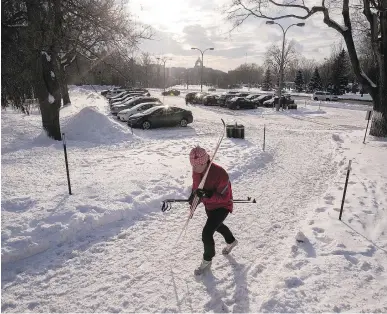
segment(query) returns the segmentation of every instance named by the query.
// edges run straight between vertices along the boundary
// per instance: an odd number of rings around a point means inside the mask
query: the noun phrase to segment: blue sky
[[[192,67],[200,52],[189,49],[194,46],[203,49],[214,46],[214,51],[205,52],[204,65],[225,71],[232,69],[245,62],[263,64],[265,51],[273,43],[282,44],[282,31],[277,25],[266,25],[264,20],[251,17],[245,21],[243,25],[231,32],[232,26],[227,20],[224,11],[232,0],[195,0],[163,0],[131,0],[129,8],[132,15],[136,22],[151,25],[154,31],[154,39],[140,44],[140,50],[148,52],[155,56],[166,55],[173,60],[167,61],[167,66],[175,66]],[[319,61],[330,55],[332,44],[339,42],[340,38],[336,32],[325,25],[322,21],[322,15],[317,15],[305,21],[305,27],[292,27],[285,37],[296,42],[297,51],[307,58]],[[284,27],[300,21],[288,19],[279,21]]]

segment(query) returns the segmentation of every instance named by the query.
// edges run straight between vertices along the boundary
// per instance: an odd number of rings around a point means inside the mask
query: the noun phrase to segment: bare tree
[[[308,83],[312,77],[315,69],[316,68],[318,64],[317,63],[314,59],[308,59],[304,57],[300,57],[298,61],[298,65],[302,72],[305,83]]]
[[[124,6],[115,0],[27,0],[2,0],[2,31],[6,36],[2,37],[7,43],[7,49],[2,50],[2,56],[8,65],[1,77],[7,81],[2,84],[4,95],[1,102],[6,102],[10,95],[16,95],[13,103],[22,103],[26,95],[34,93],[39,100],[43,128],[48,136],[56,140],[60,140],[61,136],[59,120],[59,113],[62,96],[65,104],[70,102],[67,89],[66,74],[66,67],[80,56],[94,63],[105,62],[101,57],[104,52],[108,52],[105,57],[115,53],[126,56],[128,50],[135,49],[139,41],[145,37],[146,28],[136,29],[135,25],[130,20]],[[117,66],[117,73],[123,67]]]
[[[277,76],[278,81],[279,81],[282,53],[281,48],[275,44],[272,44],[266,52],[265,57],[265,67],[271,69],[272,73]],[[294,42],[290,41],[291,42],[285,42],[284,59],[283,64],[283,68],[285,74],[294,62],[296,62],[297,57]]]
[[[123,3],[119,1],[111,0],[64,0],[63,8],[64,14],[64,19],[61,46],[58,63],[59,63],[62,95],[65,96],[63,100],[65,104],[70,102],[67,89],[67,82],[66,68],[75,61],[76,57],[81,56],[88,59],[95,64],[101,63],[105,63],[106,56],[112,54],[120,55],[121,59],[131,62],[126,56],[135,49],[140,41],[152,37],[148,27],[138,27],[131,21]],[[115,70],[125,76],[120,70],[121,66],[114,66]],[[110,61],[110,66],[113,66]]]
[[[143,80],[143,84],[145,87],[149,87],[149,83],[151,71],[151,66],[152,62],[150,53],[144,52],[141,55],[141,62],[142,70],[144,78]]]
[[[249,16],[253,17],[274,20],[278,20],[286,18],[293,18],[301,20],[305,20],[317,13],[322,13],[324,23],[329,27],[337,31],[344,39],[354,73],[358,81],[370,94],[373,100],[374,108],[374,113],[371,126],[370,135],[387,137],[387,0],[355,0],[350,4],[350,0],[345,0],[331,1],[321,0],[321,5],[307,6],[304,0],[298,0],[281,2],[277,2],[273,0],[233,0],[227,12],[228,16],[234,23],[234,27],[239,27]],[[368,77],[362,68],[359,58],[358,51],[354,39],[358,32],[358,27],[360,31],[365,31],[370,34],[370,39],[373,53],[375,56],[378,73],[378,77],[373,80]],[[332,17],[341,12],[343,20],[343,25]],[[277,15],[272,13],[277,11],[281,8],[281,14]]]

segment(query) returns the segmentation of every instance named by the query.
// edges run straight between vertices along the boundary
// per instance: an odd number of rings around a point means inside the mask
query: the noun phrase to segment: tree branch
[[[323,12],[327,9],[322,6],[313,6],[310,10],[308,7],[301,5],[284,4],[280,4],[272,0],[268,0],[274,5],[280,7],[292,7],[302,9],[306,11],[306,15],[302,15],[288,14],[276,17],[277,16],[270,16],[262,13],[261,6],[261,1],[258,2],[258,7],[254,9],[248,7],[240,0],[236,0],[233,5],[239,5],[245,10],[250,13],[247,15],[252,15],[258,18],[263,18],[271,20],[278,20],[286,18],[294,18],[304,20],[308,18],[312,15],[318,12]],[[237,16],[232,14],[236,11],[231,11],[233,12],[229,12],[229,16],[234,18]],[[236,23],[240,25],[242,23]]]

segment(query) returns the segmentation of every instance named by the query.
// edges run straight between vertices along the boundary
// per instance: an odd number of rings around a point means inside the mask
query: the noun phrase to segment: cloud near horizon
[[[151,26],[154,30],[154,39],[145,41],[140,44],[140,50],[156,56],[167,55],[173,60],[168,61],[167,66],[192,67],[200,54],[198,50],[191,50],[191,46],[203,49],[214,47],[215,51],[206,51],[204,57],[204,65],[227,72],[246,62],[262,65],[264,61],[264,55],[267,48],[274,43],[278,45],[282,44],[282,31],[278,25],[266,25],[265,20],[250,17],[238,28],[232,31],[232,24],[225,18],[224,9],[231,0],[221,0],[209,1],[199,0],[195,1],[191,0],[184,2],[177,0],[167,0],[162,2],[158,0],[132,0],[130,9],[137,21]],[[340,41],[340,37],[336,32],[325,25],[322,20],[322,15],[317,15],[305,21],[306,25],[302,27],[291,27],[286,36],[286,40],[293,40],[296,45],[297,52],[306,58],[321,61],[330,55],[332,45]],[[285,27],[299,21],[290,19],[279,21]]]

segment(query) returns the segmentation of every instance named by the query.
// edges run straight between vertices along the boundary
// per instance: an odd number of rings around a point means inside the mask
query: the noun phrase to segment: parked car
[[[289,105],[294,104],[294,100],[293,99],[292,100],[290,95],[285,95],[281,96],[281,106],[284,106],[285,108]],[[272,107],[278,103],[279,98],[280,97],[276,96],[270,99],[265,101],[263,104],[266,107]]]
[[[139,92],[128,92],[123,95],[117,98],[109,99],[109,102],[111,106],[114,105],[116,105],[127,100],[128,99],[132,97],[136,97],[145,96],[143,93]]]
[[[192,112],[178,107],[171,106],[157,106],[140,113],[130,116],[128,122],[128,126],[138,128],[148,129],[152,128],[172,126],[181,125],[179,126],[186,127],[188,124],[193,122]]]
[[[259,94],[251,94],[245,97],[245,98],[252,101],[252,100],[256,99],[262,95]]]
[[[213,105],[217,105],[217,103],[218,99],[217,99],[216,95],[207,95],[203,97],[203,105],[208,106]]]
[[[140,97],[149,97],[142,94],[138,94],[136,93],[134,94],[129,94],[127,97],[120,101],[116,101],[110,102],[110,108],[114,106],[122,105],[126,104],[132,100],[132,99]]]
[[[236,97],[236,93],[237,94],[240,92],[232,91],[230,92],[228,92],[221,95],[218,100],[219,105],[222,107],[226,106],[226,101],[229,99]]]
[[[159,102],[161,105],[162,103],[158,98],[150,97],[137,97],[132,99],[126,103],[122,105],[119,105],[111,107],[111,113],[114,115],[116,115],[122,110],[131,108],[139,104],[149,102]]]
[[[321,91],[317,91],[313,93],[312,98],[313,100],[318,101],[336,101],[338,100],[338,96],[332,94],[328,92]]]
[[[273,95],[262,95],[260,96],[253,100],[259,105],[257,106],[263,106],[265,102],[273,98]]]
[[[134,106],[134,107],[122,110],[117,114],[117,119],[121,120],[122,121],[128,121],[129,117],[133,115],[144,111],[156,106],[161,106],[162,104],[158,102],[145,102],[147,103],[142,103]]]
[[[203,98],[208,95],[210,94],[204,92],[202,93],[196,93],[195,97],[194,98],[192,103],[197,104],[203,104]]]
[[[110,91],[106,94],[106,98],[110,99],[112,98],[119,97],[124,94],[124,93],[128,91],[125,89],[118,89]]]
[[[186,104],[193,103],[194,97],[195,99],[196,92],[190,92],[192,93],[187,93],[185,97],[185,100]]]
[[[258,107],[257,104],[243,97],[236,97],[231,99],[226,102],[228,110],[229,109],[235,110],[244,109],[254,109]]]
[[[119,102],[114,102],[109,104],[110,106],[110,110],[113,107],[125,105],[127,104],[134,99],[139,97],[143,97],[142,96],[134,95],[129,97],[123,101]]]
[[[216,89],[214,88],[209,88],[208,90],[209,92],[216,91]]]
[[[118,89],[122,89],[118,87],[116,87],[106,90],[101,91],[101,95],[106,96],[107,96],[108,93],[112,91],[114,91]]]
[[[180,91],[176,90],[177,89],[173,89],[171,90],[163,91],[162,94],[164,96],[176,96],[180,95]]]
[[[250,93],[245,92],[242,92],[235,94],[235,96],[240,97],[246,97],[250,95]]]

